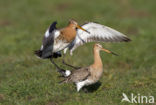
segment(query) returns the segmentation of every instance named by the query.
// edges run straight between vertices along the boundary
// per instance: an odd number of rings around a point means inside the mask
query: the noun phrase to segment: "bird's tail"
[[[62,75],[58,77],[63,77],[64,79],[63,80],[59,82],[59,84],[66,83],[68,82],[71,74],[71,71],[69,70],[59,70],[58,72]]]
[[[70,70],[66,70],[60,69],[58,71],[61,75],[61,77],[65,77],[65,78],[70,76],[71,75],[71,71]]]
[[[64,83],[68,83],[68,78],[66,78],[58,82],[60,84]]]
[[[65,78],[59,82],[59,84],[66,83],[71,83],[70,79],[71,80],[70,74],[71,76],[71,71],[67,70],[65,70],[64,75],[60,76],[61,77]]]

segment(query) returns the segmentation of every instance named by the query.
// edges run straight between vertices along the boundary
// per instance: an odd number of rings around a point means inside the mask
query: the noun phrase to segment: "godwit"
[[[80,29],[88,33],[89,33],[88,31],[84,29],[80,26],[73,20],[70,20],[68,26],[64,28],[61,29],[57,29],[56,26],[57,22],[53,22],[50,26],[45,33],[44,37],[43,38],[42,44],[40,50],[36,50],[35,53],[37,56],[43,59],[45,59],[50,58],[51,62],[56,66],[58,70],[62,69],[58,67],[55,63],[52,58],[56,58],[61,57],[61,55],[60,51],[61,51],[70,45],[74,39],[76,35],[76,29]],[[63,59],[63,63],[71,67],[75,67],[73,66],[72,66],[64,62],[64,61]]]
[[[71,71],[67,70],[63,71],[65,73],[61,74],[65,77],[65,80],[61,81],[64,82],[68,83],[70,82],[74,82],[76,85],[78,93],[82,87],[88,85],[94,84],[95,83],[99,80],[102,75],[103,71],[103,64],[99,53],[101,50],[107,52],[107,53],[111,53],[115,55],[118,55],[108,50],[103,48],[102,45],[98,44],[95,44],[94,47],[94,63],[91,65],[87,67],[82,68],[75,70]]]
[[[68,26],[64,28],[60,29],[56,29],[56,22],[55,22],[49,27],[45,33],[43,40],[43,43],[40,49],[40,50],[35,51],[35,54],[41,58],[45,59],[46,58],[51,58],[52,63],[58,68],[58,66],[53,62],[52,58],[56,58],[60,56],[62,56],[61,55],[60,51],[64,50],[64,55],[69,48],[71,56],[72,54],[72,52],[79,46],[85,44],[83,43],[92,42],[127,42],[131,40],[128,37],[121,33],[111,28],[97,23],[91,22],[85,24],[81,26],[79,26],[77,22],[73,20],[70,20]]]

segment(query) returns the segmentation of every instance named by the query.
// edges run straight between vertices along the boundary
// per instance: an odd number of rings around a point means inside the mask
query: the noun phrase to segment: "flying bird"
[[[53,60],[53,58],[61,57],[61,51],[64,50],[64,54],[66,54],[67,49],[68,50],[70,51],[70,55],[72,55],[74,50],[81,45],[82,45],[89,42],[129,42],[130,40],[128,37],[121,33],[111,28],[97,23],[91,22],[85,24],[81,26],[79,26],[77,22],[74,20],[70,20],[68,25],[66,27],[59,29],[56,28],[56,26],[57,22],[53,22],[50,26],[45,33],[42,43],[41,48],[35,52],[36,55],[41,58],[44,59],[50,58],[53,64],[58,68],[58,67]]]
[[[91,65],[87,67],[85,67],[75,70],[72,71],[68,70],[62,71],[62,75],[63,75],[65,79],[61,82],[64,83],[68,83],[72,82],[76,84],[77,89],[78,93],[82,87],[93,84],[97,82],[98,82],[102,75],[103,71],[103,65],[100,55],[100,51],[104,51],[108,53],[110,53],[116,55],[118,55],[108,50],[103,48],[102,45],[98,44],[95,44],[94,47],[93,52],[94,50],[94,63]]]

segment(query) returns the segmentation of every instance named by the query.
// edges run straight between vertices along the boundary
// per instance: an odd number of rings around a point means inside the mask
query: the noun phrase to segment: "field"
[[[136,95],[151,96],[155,96],[155,105],[156,103],[156,37],[156,12],[155,0],[98,0],[94,1],[88,0],[67,0],[66,1],[52,0],[0,0],[0,105],[137,105],[137,103],[120,102],[123,98],[122,93],[126,93],[129,97],[132,93]],[[57,20],[58,22],[57,27],[62,27],[66,26],[71,18],[77,20],[79,24],[83,24],[84,22],[93,21],[109,26],[127,35],[132,41],[128,43],[103,43],[104,48],[110,49],[120,55],[118,56],[114,56],[101,51],[101,55],[104,67],[104,73],[99,82],[91,87],[85,87],[90,90],[87,94],[82,90],[78,93],[76,90],[75,85],[71,84],[57,84],[60,80],[59,75],[56,71],[56,69],[49,60],[42,60],[37,58],[34,54],[33,51],[39,49],[42,42],[42,38],[46,30],[53,21]],[[92,47],[94,43],[89,43],[76,49],[73,56],[67,55],[65,59],[69,63],[76,66],[87,66],[93,63],[93,51]],[[56,60],[57,64],[62,68],[72,70],[72,69],[61,64],[61,58]]]

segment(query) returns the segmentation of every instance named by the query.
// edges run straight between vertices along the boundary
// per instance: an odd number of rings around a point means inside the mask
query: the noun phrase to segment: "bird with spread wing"
[[[70,20],[68,25],[64,28],[58,29],[56,27],[57,22],[53,22],[50,27],[49,27],[45,33],[42,43],[41,48],[35,52],[36,55],[41,58],[44,59],[50,58],[50,59],[55,66],[59,69],[60,69],[55,63],[53,60],[53,58],[57,58],[61,56],[61,52],[63,49],[65,54],[68,49],[69,49],[70,53],[70,55],[72,55],[74,50],[79,47],[79,46],[89,42],[129,42],[130,40],[128,37],[114,29],[111,28],[97,23],[91,22],[89,22],[81,26],[79,26],[77,22],[74,20]],[[69,66],[74,67],[72,66],[67,64]],[[63,63],[65,64],[67,63]]]

